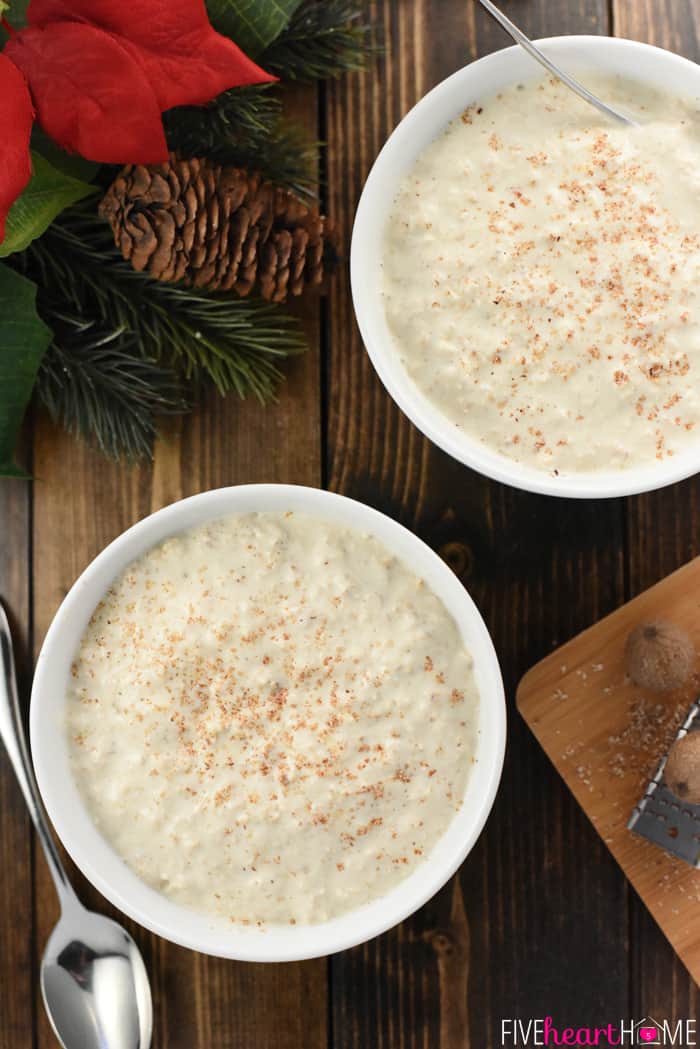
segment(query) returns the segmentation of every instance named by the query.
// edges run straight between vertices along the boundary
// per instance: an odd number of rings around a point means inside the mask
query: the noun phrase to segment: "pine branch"
[[[363,11],[355,0],[305,0],[294,13],[288,26],[260,57],[259,62],[267,70],[287,80],[310,81],[336,77],[347,72],[362,70],[366,67],[368,55],[378,49],[370,43],[371,25],[362,19]]]
[[[319,144],[308,140],[303,131],[283,119],[282,107],[274,86],[270,84],[231,89],[203,107],[179,107],[164,114],[164,120],[169,147],[186,157],[207,156],[219,162],[260,171],[264,177],[301,195],[314,195],[314,166]],[[306,81],[335,77],[345,72],[364,69],[368,58],[377,49],[370,40],[371,26],[361,18],[363,13],[356,0],[305,0],[296,11],[287,27],[259,59],[263,67],[287,80]]]
[[[281,102],[268,85],[232,89],[223,93],[205,107],[179,107],[169,111],[163,116],[169,148],[185,157],[206,156],[220,163],[258,171],[266,178],[303,196],[314,195],[314,164],[319,144],[309,140],[303,131],[283,119]]]
[[[74,435],[82,437],[111,459],[132,461],[152,455],[152,447],[156,432],[156,415],[184,413],[188,407],[182,396],[179,382],[174,372],[138,355],[133,338],[120,330],[102,332],[96,324],[79,316],[52,311],[51,320],[54,331],[54,339],[41,364],[36,383],[36,393],[53,419]]]
[[[211,145],[216,145],[218,138],[244,139],[249,136],[255,139],[269,135],[277,126],[281,117],[281,103],[270,84],[234,88],[224,92],[210,103],[203,106],[181,106],[166,112],[163,117],[167,134],[176,140],[169,148],[185,148],[194,140],[199,142],[201,135],[211,136]]]
[[[242,397],[253,393],[261,402],[271,399],[281,376],[277,363],[285,357],[303,352],[307,348],[298,322],[276,306],[259,300],[207,293],[160,282],[133,270],[115,250],[108,225],[96,216],[90,203],[65,210],[49,229],[22,254],[11,258],[40,285],[43,317],[51,326],[54,313],[68,312],[94,321],[101,332],[129,332],[143,358],[176,370],[189,381],[211,381],[222,395],[233,389]]]

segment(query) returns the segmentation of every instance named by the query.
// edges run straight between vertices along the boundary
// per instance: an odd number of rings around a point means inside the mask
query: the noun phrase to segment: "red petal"
[[[177,105],[206,103],[227,88],[273,80],[231,41],[216,32],[209,23],[204,0],[74,0],[32,0],[27,13],[30,25],[47,26],[68,20],[90,23],[118,36],[147,75],[162,111]]]
[[[8,41],[4,52],[24,73],[28,81],[39,120],[46,132],[66,150],[79,153],[87,159],[109,163],[151,163],[167,159],[167,148],[157,100],[144,72],[127,51],[110,35],[87,24],[62,22],[53,24],[45,29],[32,27],[22,30]]]
[[[33,119],[32,101],[25,80],[20,71],[4,53],[0,53],[0,163],[0,243],[4,239],[6,217],[11,206],[26,186],[31,176],[31,162],[29,150],[29,142]]]

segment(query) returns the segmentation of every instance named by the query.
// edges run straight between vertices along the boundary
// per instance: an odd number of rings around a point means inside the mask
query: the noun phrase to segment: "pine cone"
[[[156,279],[211,290],[233,290],[246,296],[256,284],[262,297],[273,302],[283,302],[289,293],[299,296],[306,287],[321,284],[325,263],[334,256],[328,240],[328,222],[315,207],[307,206],[292,193],[263,180],[259,174],[216,164],[206,159],[182,160],[172,154],[167,164],[124,167],[105,194],[99,209],[100,215],[111,223],[116,245],[137,272],[146,271]]]

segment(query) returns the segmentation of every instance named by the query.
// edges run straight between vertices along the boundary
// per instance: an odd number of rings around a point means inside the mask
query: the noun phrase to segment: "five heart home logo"
[[[636,1023],[637,1044],[641,1046],[647,1046],[662,1045],[662,1030],[659,1024],[650,1016]]]
[[[556,1024],[552,1016],[524,1020],[517,1018],[506,1018],[501,1021],[501,1048],[506,1049],[528,1049],[532,1046],[553,1049],[564,1046],[627,1047],[647,1047],[660,1046],[678,1049],[700,1046],[697,1018],[658,1021],[649,1015],[642,1020],[625,1019],[591,1027],[564,1026]]]

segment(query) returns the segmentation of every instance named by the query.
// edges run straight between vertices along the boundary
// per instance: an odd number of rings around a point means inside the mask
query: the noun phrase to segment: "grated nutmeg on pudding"
[[[613,124],[551,77],[515,85],[472,106],[436,136],[401,183],[386,226],[383,262],[383,296],[387,321],[402,365],[418,389],[457,429],[502,456],[553,475],[575,475],[651,466],[697,448],[700,441],[700,128],[697,100],[677,98],[650,86],[618,77],[585,73],[584,82],[613,104],[642,116],[638,128]]]
[[[95,610],[75,660],[67,706],[74,777],[98,829],[139,877],[177,903],[244,925],[324,922],[385,894],[422,864],[462,805],[476,750],[480,702],[470,655],[448,610],[427,585],[373,536],[302,513],[232,514],[169,539],[130,565]]]

